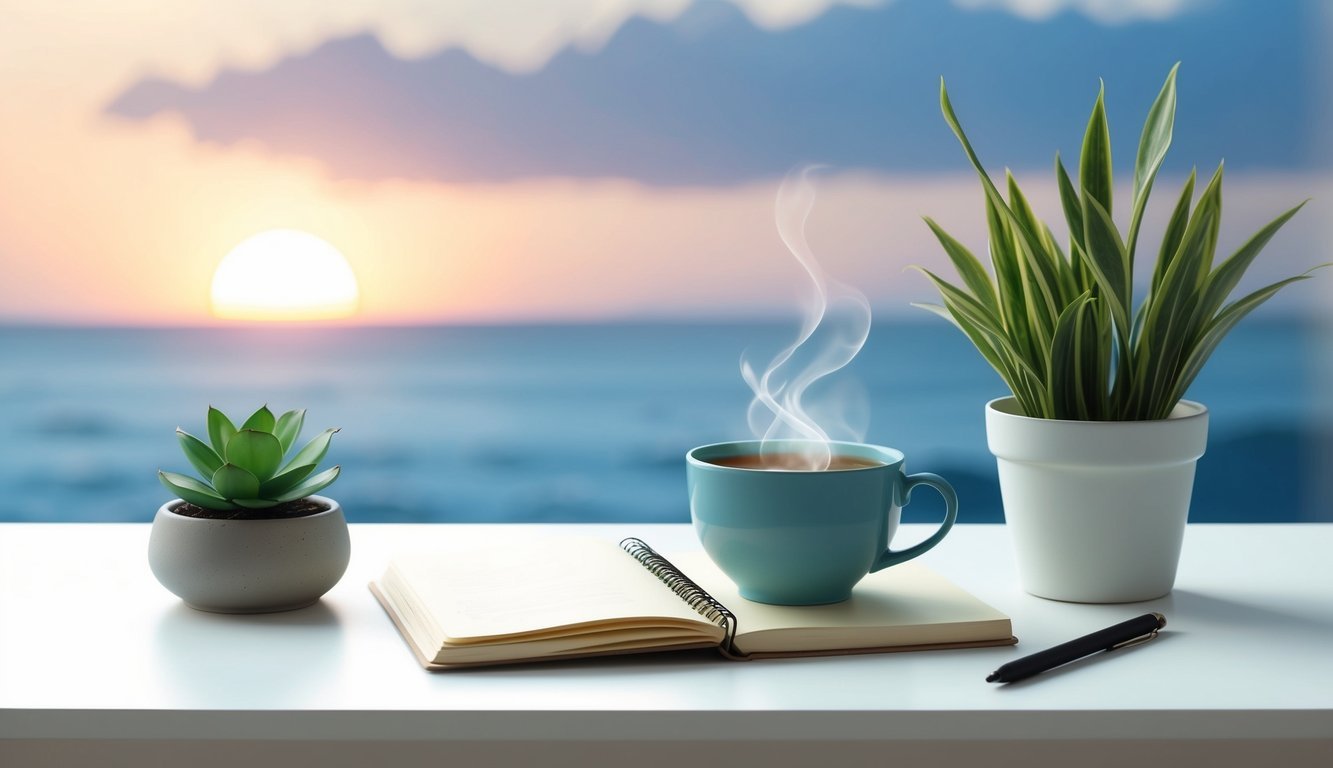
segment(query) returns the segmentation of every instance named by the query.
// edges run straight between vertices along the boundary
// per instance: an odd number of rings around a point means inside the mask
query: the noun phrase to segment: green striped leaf
[[[1038,217],[1011,174],[1006,172],[1007,198],[994,186],[957,119],[943,80],[940,84],[940,110],[977,174],[983,188],[993,283],[979,259],[927,219],[962,279],[962,288],[923,270],[940,293],[943,305],[925,307],[961,329],[1004,380],[1028,416],[1053,418],[1141,420],[1166,417],[1184,393],[1223,336],[1243,317],[1286,285],[1308,275],[1276,283],[1227,306],[1222,306],[1262,249],[1301,206],[1289,210],[1257,232],[1225,261],[1215,265],[1222,204],[1221,165],[1193,204],[1198,174],[1191,172],[1167,222],[1145,299],[1134,307],[1134,258],[1148,200],[1173,138],[1178,65],[1170,70],[1144,122],[1135,159],[1128,236],[1123,236],[1112,218],[1113,177],[1104,85],[1100,88],[1084,134],[1075,186],[1058,153],[1055,158],[1057,188],[1070,235],[1068,253],[1062,251],[1048,227]]]
[[[930,218],[926,216],[925,221],[942,246],[972,294],[977,299],[998,317],[999,309],[995,287],[983,265],[968,249],[942,229]]]
[[[1196,315],[1201,286],[1209,271],[1220,215],[1222,170],[1220,166],[1202,194],[1183,236],[1177,254],[1168,268],[1157,291],[1148,297],[1148,307],[1139,346],[1147,344],[1151,350],[1150,357],[1143,363],[1145,367],[1134,413],[1140,418],[1152,418],[1143,414],[1156,412],[1156,403],[1170,396],[1191,342],[1199,333],[1198,322],[1207,320]]]
[[[1084,242],[1083,223],[1083,206],[1077,189],[1072,182],[1058,152],[1055,157],[1055,166],[1059,193],[1071,240],[1080,244]]]
[[[1113,184],[1110,136],[1105,112],[1104,83],[1100,89],[1085,132],[1080,159],[1079,185],[1083,192],[1085,206],[1089,199],[1094,200],[1108,213],[1112,211]]]
[[[1075,299],[1062,314],[1053,338],[1050,373],[1048,378],[1049,398],[1052,404],[1054,418],[1076,420],[1103,420],[1109,418],[1112,411],[1107,390],[1109,381],[1110,322],[1108,314],[1100,310],[1104,303],[1085,292]]]
[[[1043,401],[1044,389],[1039,378],[1022,358],[1016,354],[1004,333],[988,321],[979,321],[974,307],[964,307],[949,297],[957,297],[956,287],[953,292],[942,289],[946,306],[926,304],[912,304],[942,317],[950,322],[967,336],[989,364],[994,368],[1028,414],[1040,414],[1047,410]]]
[[[1308,201],[1308,199],[1287,211],[1255,233],[1251,238],[1206,277],[1202,297],[1196,311],[1202,314],[1202,318],[1211,319],[1238,284],[1241,278],[1257,256],[1282,226],[1294,216]]]
[[[1134,185],[1134,202],[1141,200],[1161,165],[1172,141],[1174,118],[1176,103],[1176,78],[1180,65],[1178,61],[1170,70],[1164,83],[1149,111],[1141,134],[1135,166]]]
[[[1175,387],[1168,397],[1163,398],[1157,405],[1156,412],[1147,418],[1166,418],[1179,400],[1184,397],[1189,387],[1220,342],[1239,321],[1287,285],[1309,279],[1314,270],[1330,265],[1324,264],[1303,274],[1282,280],[1255,291],[1227,306],[1210,322],[1202,336],[1194,345],[1174,383]]]
[[[1032,269],[1035,251],[1040,247],[1035,233],[1029,231],[1007,204],[981,164],[953,110],[943,78],[941,78],[941,110],[947,123],[959,141],[978,175],[986,196],[988,226],[990,233],[990,244],[997,283],[997,292],[1005,325],[1029,361],[1044,360],[1049,353],[1049,336],[1059,312],[1046,312],[1054,302],[1050,281],[1044,279],[1045,273],[1039,269]],[[1040,311],[1033,310],[1025,300],[1025,294],[1040,294],[1045,305]],[[1050,315],[1034,327],[1033,320],[1042,318],[1042,311]],[[1030,281],[1024,277],[1029,274],[1035,275]]]
[[[956,315],[944,306],[929,304],[913,303],[913,306],[927,310],[945,319],[961,331],[974,345],[983,357],[999,375],[1011,392],[1015,391],[1016,372],[1009,357],[1000,350],[1000,343],[993,335],[985,332],[962,315]]]
[[[913,267],[934,282],[952,319],[964,330],[984,354],[986,348],[993,348],[1003,363],[997,365],[991,358],[987,358],[1008,381],[1009,373],[1024,367],[1031,368],[1019,350],[1015,349],[1010,338],[994,316],[988,313],[986,308],[962,290],[927,270],[919,267]],[[972,328],[976,330],[977,334],[971,333]],[[978,334],[979,338],[972,338]]]
[[[978,324],[989,333],[1004,335],[1004,331],[997,317],[984,305],[965,291],[927,269],[917,266],[911,268],[926,276],[933,283],[951,310],[955,307],[971,321]]]
[[[1033,212],[1011,173],[1006,170],[1006,178],[1010,199],[1010,206],[1022,232],[1034,233],[1036,237],[1025,237],[1020,241],[1016,241],[1017,250],[1023,255],[1027,269],[1033,272],[1038,293],[1042,302],[1042,325],[1046,339],[1052,334],[1059,316],[1066,303],[1061,291],[1062,282],[1059,273],[1061,262],[1057,255],[1046,247],[1046,243],[1041,236],[1044,226]]]
[[[961,144],[969,160],[982,178],[984,186],[988,186],[993,192],[994,188],[979,159],[966,136],[957,118],[947,93],[944,78],[940,78],[940,103],[942,113],[947,123]]]
[[[1016,346],[1031,355],[1034,348],[1026,314],[1022,305],[1023,294],[1022,275],[1018,256],[1014,251],[1008,225],[1004,217],[996,207],[991,198],[987,196],[985,204],[988,233],[988,247],[995,276],[1001,323],[1008,331]]]
[[[1112,318],[1106,301],[1099,299],[1095,302],[1092,326],[1084,329],[1085,347],[1093,350],[1091,354],[1095,359],[1095,367],[1089,373],[1099,395],[1099,400],[1092,409],[1091,417],[1095,420],[1110,420],[1116,418],[1112,386],[1114,338]]]
[[[1060,247],[1049,227],[1043,224],[1042,229],[1041,240],[1044,247],[1051,256],[1055,264],[1058,279],[1057,294],[1060,298],[1060,304],[1066,306],[1085,289],[1078,289],[1077,278],[1072,268],[1072,262]]]
[[[1079,292],[1092,290],[1095,297],[1096,283],[1085,264],[1086,258],[1085,236],[1083,223],[1084,217],[1083,203],[1057,152],[1055,163],[1058,187],[1062,206],[1070,236],[1070,259],[1075,288]]]
[[[1102,295],[1107,298],[1112,317],[1117,327],[1121,342],[1127,350],[1130,325],[1131,286],[1125,247],[1108,212],[1095,197],[1088,195],[1084,201],[1084,225],[1087,248],[1087,265]]]
[[[1190,219],[1191,207],[1196,179],[1196,170],[1191,170],[1178,201],[1168,222],[1156,263],[1150,287],[1150,293],[1157,291],[1166,273],[1178,252]]]
[[[1030,373],[1030,369],[1013,352],[1003,335],[987,331],[979,324],[973,322],[965,312],[959,312],[956,306],[952,307],[927,304],[912,304],[945,318],[958,328],[971,340],[983,357],[996,371],[1016,395],[1023,389],[1026,373]]]
[[[1052,404],[1055,418],[1089,420],[1088,394],[1085,390],[1087,374],[1084,369],[1091,361],[1089,353],[1093,351],[1083,347],[1085,342],[1082,327],[1086,321],[1090,306],[1094,300],[1089,293],[1085,292],[1074,300],[1060,316],[1053,336],[1048,379],[1048,396]]]
[[[1128,250],[1132,264],[1141,223],[1154,180],[1172,140],[1174,117],[1176,105],[1176,75],[1180,65],[1179,61],[1170,71],[1163,86],[1150,109],[1143,128],[1136,157],[1132,203],[1133,210],[1128,237]]]

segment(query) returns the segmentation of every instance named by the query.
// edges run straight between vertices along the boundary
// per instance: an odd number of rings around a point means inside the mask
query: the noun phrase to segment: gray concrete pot
[[[218,520],[189,517],[172,511],[184,503],[180,498],[162,505],[153,521],[149,545],[149,565],[160,583],[195,609],[224,613],[265,613],[297,609],[314,603],[340,580],[350,560],[350,537],[341,506],[335,500],[313,495],[310,500],[327,505],[327,511],[304,517],[268,520]]]

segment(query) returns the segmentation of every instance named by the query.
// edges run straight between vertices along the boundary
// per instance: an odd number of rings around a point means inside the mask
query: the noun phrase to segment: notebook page
[[[867,576],[855,588],[850,600],[825,606],[774,606],[742,599],[737,588],[700,549],[671,556],[677,567],[736,614],[738,627],[736,643],[741,652],[795,652],[1004,639],[1012,635],[1009,618],[919,562],[907,562]]]
[[[557,630],[591,623],[632,622],[643,619],[656,626],[709,624],[612,541],[577,537],[546,537],[498,541],[493,545],[443,552],[412,552],[395,556],[389,565],[399,583],[409,585],[411,598],[444,636],[442,641],[458,645],[506,638],[563,634]]]

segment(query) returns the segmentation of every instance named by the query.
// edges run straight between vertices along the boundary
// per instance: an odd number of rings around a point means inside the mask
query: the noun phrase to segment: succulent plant
[[[1221,165],[1194,204],[1195,172],[1191,172],[1169,218],[1145,297],[1135,310],[1133,269],[1140,226],[1151,189],[1172,138],[1176,98],[1176,64],[1148,112],[1134,166],[1129,229],[1123,236],[1112,219],[1112,162],[1103,91],[1097,98],[1084,136],[1076,186],[1056,153],[1056,179],[1069,232],[1068,251],[1062,250],[1049,227],[1037,218],[1011,174],[1006,174],[1008,200],[985,171],[959,123],[941,79],[941,111],[981,180],[985,197],[992,276],[969,250],[930,219],[925,219],[962,278],[958,286],[922,269],[940,291],[943,306],[921,304],[960,328],[1004,380],[1027,416],[1071,420],[1146,420],[1167,418],[1223,338],[1243,317],[1287,285],[1310,277],[1309,272],[1275,282],[1227,304],[1227,299],[1262,248],[1305,203],[1294,206],[1258,231],[1229,257],[1215,264],[1221,209]]]
[[[284,457],[295,443],[303,426],[305,410],[291,410],[277,417],[265,406],[254,412],[238,429],[224,413],[210,406],[207,417],[208,443],[177,427],[176,434],[186,457],[199,473],[202,479],[160,470],[158,476],[163,485],[189,503],[212,510],[265,509],[312,495],[337,480],[341,468],[336,466],[317,474],[312,474],[327,452],[332,435],[340,430],[331,428],[317,435],[285,462]]]

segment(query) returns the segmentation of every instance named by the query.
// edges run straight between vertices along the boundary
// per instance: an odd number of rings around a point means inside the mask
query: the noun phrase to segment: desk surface
[[[571,739],[668,740],[676,738],[940,739],[1147,738],[1329,739],[1333,728],[1333,525],[1221,525],[1189,527],[1175,592],[1155,602],[1115,606],[1065,604],[1032,597],[1019,590],[1006,531],[1002,526],[960,526],[923,561],[1013,618],[1016,647],[851,657],[729,662],[707,651],[602,659],[429,674],[421,669],[366,588],[397,547],[465,545],[468,540],[511,533],[516,526],[360,525],[352,529],[353,558],[346,577],[318,606],[285,614],[242,618],[191,611],[157,584],[146,565],[148,525],[0,524],[0,738],[97,739]],[[1148,645],[1103,655],[1018,685],[986,685],[984,676],[1003,662],[1151,609],[1168,615],[1169,629]],[[617,538],[636,534],[666,552],[697,546],[688,525],[519,526]],[[919,539],[928,529],[907,525],[901,537]]]

